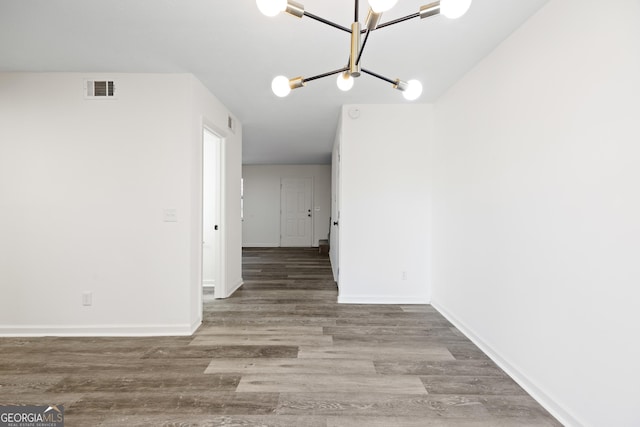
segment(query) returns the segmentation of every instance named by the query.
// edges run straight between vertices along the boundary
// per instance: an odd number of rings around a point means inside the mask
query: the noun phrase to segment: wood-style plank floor
[[[131,338],[0,338],[0,404],[65,404],[67,426],[157,426],[388,427],[448,426],[457,427],[545,427],[561,425],[476,347],[430,306],[366,305],[337,305],[337,291],[327,256],[319,254],[317,249],[251,249],[243,250],[244,285],[231,299],[214,301],[205,295],[204,323],[193,337]]]

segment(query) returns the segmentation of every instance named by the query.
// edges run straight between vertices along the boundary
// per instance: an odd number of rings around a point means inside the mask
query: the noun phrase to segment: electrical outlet
[[[408,272],[404,271],[402,273],[402,280],[407,280],[407,273]]]
[[[82,305],[85,306],[92,306],[92,292],[87,291],[82,293]]]

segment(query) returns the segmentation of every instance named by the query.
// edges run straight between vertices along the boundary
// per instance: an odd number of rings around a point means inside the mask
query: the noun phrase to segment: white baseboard
[[[429,304],[429,298],[426,296],[404,297],[388,296],[363,296],[359,295],[355,296],[338,295],[338,303],[345,304],[379,304],[404,305]]]
[[[538,402],[542,406],[566,427],[577,427],[585,425],[579,421],[565,409],[558,405],[554,399],[532,380],[520,369],[514,364],[508,361],[496,350],[478,335],[468,326],[440,304],[433,302],[432,306],[437,310],[478,347]]]
[[[67,337],[139,337],[162,336],[191,336],[195,330],[200,325],[201,321],[199,320],[193,324],[173,325],[105,325],[81,326],[46,326],[40,325],[16,326],[0,325],[0,337],[42,337],[46,336]]]
[[[213,280],[203,280],[203,287],[215,287],[215,281]]]
[[[222,297],[222,299],[230,297],[236,291],[245,283],[241,277],[238,282],[233,286],[231,288],[228,292],[226,296]]]
[[[192,323],[191,328],[191,333],[188,335],[193,335],[200,326],[201,326],[202,322],[202,317],[200,316]]]
[[[242,247],[245,248],[274,248],[283,247],[279,242],[277,243],[243,243]],[[284,246],[288,248],[291,247],[310,248],[308,247],[315,248],[319,248],[319,245],[317,241],[310,246]]]
[[[244,283],[243,278],[240,278],[239,280],[234,286],[230,292],[229,295],[230,296],[241,287]]]

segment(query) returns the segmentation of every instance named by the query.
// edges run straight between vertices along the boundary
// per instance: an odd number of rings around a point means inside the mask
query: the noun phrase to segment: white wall
[[[189,334],[201,320],[201,260],[201,160],[203,115],[223,127],[222,107],[191,75],[38,73],[0,73],[0,288],[0,334],[101,335]],[[116,81],[117,100],[87,100],[82,96],[85,78],[108,78]],[[165,208],[177,211],[177,222],[163,222]],[[93,292],[93,306],[82,306],[81,294],[86,291]],[[240,151],[236,150],[226,161],[240,165]],[[239,248],[240,219],[236,224]],[[240,270],[240,257],[232,274]],[[238,136],[233,142],[241,144]]]
[[[222,209],[219,229],[222,241],[222,262],[224,266],[220,292],[215,292],[216,298],[229,296],[242,285],[242,233],[241,210],[242,148],[242,125],[215,96],[211,94],[198,79],[191,77],[193,87],[192,92],[193,104],[191,129],[194,133],[193,138],[198,140],[198,150],[193,153],[192,162],[192,198],[199,203],[194,211],[192,226],[193,243],[192,248],[192,293],[200,298],[202,294],[201,261],[200,255],[202,239],[201,233],[195,241],[195,237],[199,232],[202,221],[202,148],[203,126],[208,127],[223,139],[221,159],[222,159],[223,191]],[[233,131],[226,128],[230,114],[236,125]],[[202,307],[201,301],[192,300],[194,310]]]
[[[339,185],[340,227],[339,248],[339,301],[347,303],[426,303],[430,300],[429,267],[431,163],[431,150],[433,126],[433,106],[422,104],[404,104],[400,105],[347,105],[343,107],[340,134],[341,175]],[[359,117],[353,119],[348,112],[358,110]]]
[[[433,302],[569,426],[640,426],[637,380],[640,376],[640,346],[638,338],[640,286],[640,136],[638,101],[640,97],[640,1],[614,1],[605,8],[597,1],[553,0],[438,101],[436,110],[437,142],[435,153]]]
[[[243,244],[246,247],[280,247],[280,230],[281,226],[280,209],[280,186],[282,178],[313,178],[313,231],[312,246],[318,246],[319,239],[327,239],[329,231],[329,220],[331,208],[331,165],[243,165],[244,197]]]

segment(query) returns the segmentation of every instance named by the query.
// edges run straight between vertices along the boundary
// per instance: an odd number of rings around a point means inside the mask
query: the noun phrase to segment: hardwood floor
[[[131,338],[0,338],[0,404],[64,404],[66,426],[165,426],[379,427],[450,426],[454,427],[561,426],[551,416],[476,347],[430,306],[364,305],[337,305],[337,291],[327,256],[319,254],[317,249],[245,249],[243,271],[245,284],[231,299],[214,301],[205,297],[204,323],[193,337]]]

